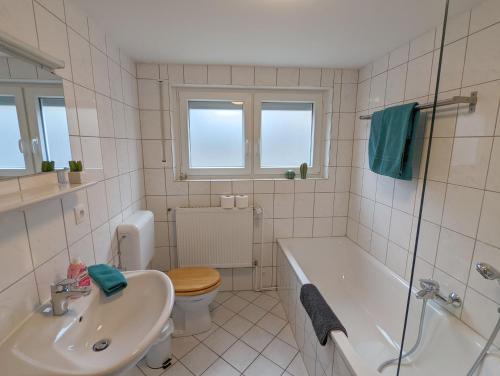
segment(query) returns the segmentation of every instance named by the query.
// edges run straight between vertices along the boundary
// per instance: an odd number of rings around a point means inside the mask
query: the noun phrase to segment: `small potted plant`
[[[55,167],[55,162],[53,161],[42,161],[41,166],[41,171],[44,172],[50,172],[54,171]]]
[[[306,179],[307,177],[307,173],[308,167],[307,163],[302,163],[299,168],[300,172],[301,179]]]
[[[84,179],[84,177],[83,166],[82,161],[77,161],[71,160],[73,161],[69,161],[70,172],[68,173],[68,177],[70,184],[82,184]]]

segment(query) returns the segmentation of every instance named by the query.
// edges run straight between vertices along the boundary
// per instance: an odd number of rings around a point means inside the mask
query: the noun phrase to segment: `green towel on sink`
[[[117,293],[127,287],[127,281],[124,275],[120,271],[115,268],[105,264],[96,264],[88,267],[88,272],[90,276],[93,280],[102,290],[107,297],[111,296]]]
[[[420,121],[420,112],[416,107],[419,103],[410,103],[402,105],[391,107],[381,111],[375,112],[372,116],[369,144],[369,165],[371,170],[378,174],[404,180],[412,180],[413,160],[415,156],[417,147],[416,136]]]

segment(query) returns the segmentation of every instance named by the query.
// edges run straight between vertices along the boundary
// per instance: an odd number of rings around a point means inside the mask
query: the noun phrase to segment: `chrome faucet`
[[[64,315],[68,310],[68,299],[74,297],[79,297],[89,295],[91,291],[91,287],[78,287],[78,281],[74,279],[65,279],[63,280],[51,285],[51,302],[53,315],[58,316]]]
[[[451,292],[447,297],[443,296],[440,292],[440,287],[438,282],[434,280],[430,279],[419,279],[421,289],[416,294],[417,299],[435,299],[440,301],[443,303],[453,305],[451,306],[459,308],[462,304],[462,300],[455,292]]]

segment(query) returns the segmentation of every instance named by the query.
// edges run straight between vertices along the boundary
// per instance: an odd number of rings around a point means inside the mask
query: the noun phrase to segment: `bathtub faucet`
[[[420,279],[419,281],[421,289],[416,294],[417,299],[434,299],[440,301],[445,304],[450,304],[454,307],[460,307],[462,304],[462,300],[455,292],[451,292],[447,297],[442,295],[440,291],[440,287],[438,282],[434,280],[430,279]]]

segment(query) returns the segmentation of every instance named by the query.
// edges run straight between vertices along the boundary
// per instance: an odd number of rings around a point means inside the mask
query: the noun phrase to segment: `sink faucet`
[[[78,287],[78,281],[74,279],[65,279],[63,280],[51,285],[51,302],[53,315],[58,316],[64,315],[68,310],[68,298],[85,296],[90,294],[91,290],[91,286],[83,287]]]
[[[416,294],[417,299],[435,299],[440,301],[446,304],[450,304],[454,307],[460,307],[462,304],[462,300],[455,292],[451,292],[447,297],[443,296],[440,292],[440,287],[438,282],[434,280],[430,279],[419,279],[421,289]]]

